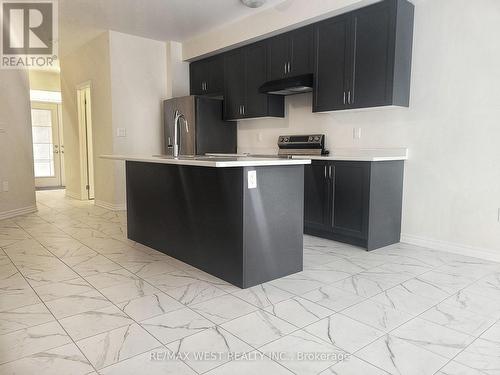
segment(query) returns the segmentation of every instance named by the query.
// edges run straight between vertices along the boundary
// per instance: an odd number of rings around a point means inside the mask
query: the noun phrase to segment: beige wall
[[[29,70],[29,79],[30,89],[34,90],[55,91],[61,91],[60,76],[59,72],[46,71],[36,70]]]
[[[111,85],[113,140],[113,154],[142,154],[151,155],[161,153],[163,142],[162,113],[162,100],[166,99],[167,91],[166,76],[167,72],[166,53],[166,43],[121,33],[109,31],[110,50]],[[113,201],[104,201],[112,204],[116,207],[125,207],[125,179],[124,162],[106,160],[102,162],[115,167],[115,184]],[[127,137],[117,137],[117,128],[125,128]]]
[[[183,56],[186,61],[204,55],[210,55],[214,51],[226,49],[230,46],[234,47],[249,41],[256,41],[272,35],[339,14],[355,8],[379,1],[380,0],[315,0],[311,1],[303,0],[287,0],[257,13],[253,16],[247,17],[228,24],[223,25],[211,31],[205,32],[183,43]]]
[[[500,44],[495,42],[495,36],[500,34],[500,0],[442,0],[436,1],[416,0],[415,31],[410,109],[373,109],[317,114],[311,112],[311,93],[286,98],[286,118],[242,121],[238,124],[239,151],[269,152],[275,149],[278,134],[326,132],[328,147],[410,147],[410,160],[406,163],[402,236],[405,241],[453,251],[500,259],[500,224],[497,219],[500,206],[500,148],[497,143],[500,138]],[[302,19],[336,4],[345,4],[349,1],[285,1],[284,7],[245,20],[230,33],[223,29],[204,35],[185,44],[185,57],[206,53],[208,47],[220,48],[244,37],[268,32],[272,28]],[[362,129],[362,139],[353,140],[353,130],[356,126]]]
[[[63,109],[63,117],[65,144],[66,187],[68,195],[83,198],[80,163],[80,151],[77,103],[77,87],[86,82],[91,82],[91,101],[93,136],[95,181],[95,199],[108,202],[114,202],[114,169],[112,165],[98,158],[99,155],[113,153],[113,140],[109,44],[109,34],[105,32],[83,46],[73,53],[61,59],[61,78]]]
[[[111,31],[107,31],[70,55],[63,58],[61,62],[61,71],[66,158],[67,188],[69,195],[81,197],[80,158],[76,96],[76,86],[89,80],[92,85],[91,90],[95,180],[95,204],[114,209],[123,209],[125,205],[125,182],[124,163],[101,159],[99,155],[110,154],[153,154],[162,152],[162,101],[167,95],[166,75],[167,71],[166,43]],[[126,137],[117,137],[117,128],[126,128]]]
[[[0,130],[0,151],[0,181],[9,181],[9,192],[4,192],[0,183],[0,219],[36,210],[35,197],[32,145],[31,114],[30,108],[28,75],[26,71],[16,70],[0,70]]]
[[[189,87],[189,63],[183,60],[183,47],[181,43],[172,41],[166,42],[166,50],[167,58],[166,56],[167,82],[167,90],[166,92],[167,98],[178,97],[189,95],[190,88]]]

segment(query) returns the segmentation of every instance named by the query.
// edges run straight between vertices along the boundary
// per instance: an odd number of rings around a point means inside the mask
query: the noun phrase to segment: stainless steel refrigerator
[[[222,100],[200,96],[187,96],[164,100],[164,153],[171,156],[173,152],[174,136],[174,119],[177,110],[185,119],[178,124],[178,135],[179,155],[203,155],[207,153],[236,153],[237,149],[237,131],[236,122],[223,121],[223,104]]]

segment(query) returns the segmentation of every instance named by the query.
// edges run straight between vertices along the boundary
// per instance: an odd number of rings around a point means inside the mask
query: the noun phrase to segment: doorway
[[[91,83],[87,82],[77,87],[78,123],[79,121],[80,156],[80,165],[82,186],[82,190],[81,194],[83,199],[94,199],[94,163],[92,135],[91,97]]]
[[[36,188],[60,188],[64,187],[64,151],[63,132],[62,125],[60,120],[59,105],[55,103],[41,102],[31,102],[31,109],[34,165],[35,185]]]

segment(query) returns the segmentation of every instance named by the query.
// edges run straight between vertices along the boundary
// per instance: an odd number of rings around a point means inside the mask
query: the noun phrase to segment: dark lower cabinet
[[[313,163],[305,168],[304,174],[305,176],[304,186],[305,194],[304,217],[305,225],[317,228],[327,230],[331,227],[331,215],[330,204],[331,200],[330,187],[330,181],[327,177],[329,167],[327,163]]]
[[[370,163],[336,162],[331,164],[332,171],[332,193],[333,197],[332,220],[332,225],[333,231],[341,235],[359,238],[366,238],[367,228],[367,215],[369,196]]]
[[[404,161],[363,162],[347,161],[313,161],[311,165],[305,167],[304,232],[313,235],[361,246],[371,250],[399,242],[400,238]]]

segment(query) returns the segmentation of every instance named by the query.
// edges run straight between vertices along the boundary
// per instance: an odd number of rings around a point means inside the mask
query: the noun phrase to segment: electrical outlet
[[[353,139],[358,140],[356,139],[361,139],[361,128],[353,128]]]
[[[3,186],[3,190],[4,192],[8,192],[9,190],[9,182],[7,181],[3,181],[2,186]]]
[[[248,171],[248,179],[247,177],[248,183],[248,189],[253,189],[257,188],[257,179],[256,170],[250,170],[252,171]]]
[[[127,136],[126,129],[127,128],[117,128],[116,135],[118,137],[125,137]]]
[[[258,132],[257,137],[258,141],[261,142],[262,142],[263,138],[263,136],[261,132]]]

